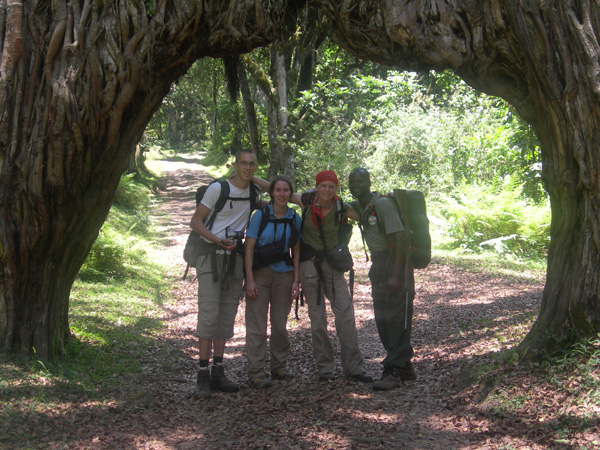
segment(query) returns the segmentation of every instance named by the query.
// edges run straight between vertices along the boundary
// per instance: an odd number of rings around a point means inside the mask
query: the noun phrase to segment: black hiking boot
[[[396,370],[397,374],[400,378],[402,382],[411,381],[417,380],[417,375],[414,369],[413,365],[410,361],[406,363],[404,367],[398,368]]]
[[[241,387],[239,385],[233,382],[226,377],[223,365],[219,364],[213,364],[211,369],[210,378],[210,386],[215,389],[225,392],[229,392],[229,393],[238,391]]]
[[[211,389],[210,376],[208,368],[204,370],[199,370],[197,376],[197,381],[196,390],[194,394],[195,397],[200,398],[206,399],[210,398],[211,393]]]
[[[398,387],[402,385],[402,382],[399,375],[397,374],[397,370],[392,368],[384,368],[381,378],[373,383],[373,389],[378,390],[387,391]]]

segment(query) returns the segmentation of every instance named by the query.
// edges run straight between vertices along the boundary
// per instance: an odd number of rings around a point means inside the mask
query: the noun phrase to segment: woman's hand
[[[247,279],[245,288],[246,292],[246,296],[249,298],[253,300],[257,298],[258,294],[258,288],[256,284],[253,280],[249,282]]]

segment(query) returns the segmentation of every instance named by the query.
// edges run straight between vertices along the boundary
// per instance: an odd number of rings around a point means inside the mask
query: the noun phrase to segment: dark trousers
[[[375,320],[379,335],[387,354],[382,363],[385,368],[398,368],[403,367],[414,357],[414,351],[411,342],[414,290],[414,282],[411,275],[408,281],[407,292],[401,289],[395,293],[391,294],[385,284],[391,270],[391,259],[388,252],[372,253],[372,264],[369,275],[371,281]]]

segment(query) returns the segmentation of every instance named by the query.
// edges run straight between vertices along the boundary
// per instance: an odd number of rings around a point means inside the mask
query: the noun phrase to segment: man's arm
[[[404,269],[408,267],[407,263],[407,259],[409,255],[408,251],[409,247],[408,237],[405,231],[399,231],[397,232],[388,234],[387,238],[390,245],[392,245],[391,249],[392,257],[392,269],[388,278],[386,281],[386,285],[391,293],[396,293],[400,288],[405,291],[408,287],[408,283],[406,278]]]
[[[347,207],[346,211],[345,213],[347,218],[356,221],[356,222],[360,222],[360,214],[354,207],[352,203],[346,203]]]
[[[269,186],[270,186],[270,182],[254,175],[251,180],[254,183],[259,186],[259,188],[263,191],[268,192]],[[233,178],[233,175],[232,177],[229,178]]]
[[[200,202],[190,222],[190,226],[194,231],[207,240],[214,243],[223,248],[230,251],[235,250],[237,243],[229,239],[220,239],[207,228],[204,223],[204,219],[207,217],[211,210]]]

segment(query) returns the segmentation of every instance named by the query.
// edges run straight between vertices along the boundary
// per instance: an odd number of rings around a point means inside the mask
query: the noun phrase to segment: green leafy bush
[[[500,186],[464,185],[452,194],[441,198],[436,202],[436,206],[447,223],[447,233],[450,240],[450,248],[460,247],[468,251],[477,252],[488,250],[504,255],[509,254],[517,257],[536,258],[545,258],[549,246],[550,213],[549,205],[537,205],[523,199],[521,185],[515,183],[508,177]]]

